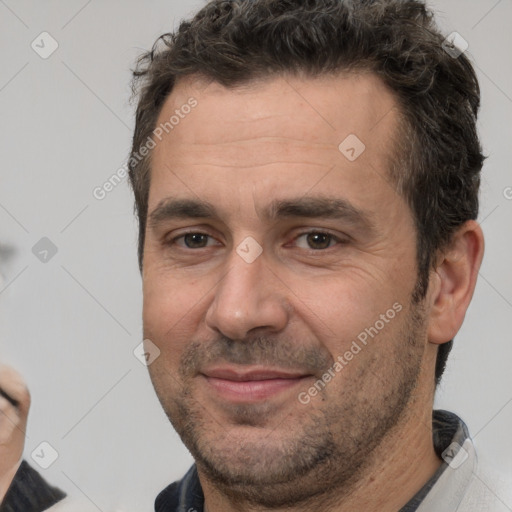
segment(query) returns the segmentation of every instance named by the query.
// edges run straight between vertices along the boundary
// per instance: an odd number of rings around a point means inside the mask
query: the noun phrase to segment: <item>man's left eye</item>
[[[341,241],[340,239],[331,234],[323,232],[308,232],[298,236],[295,243],[296,246],[305,249],[319,250],[326,249],[332,247],[336,243]]]

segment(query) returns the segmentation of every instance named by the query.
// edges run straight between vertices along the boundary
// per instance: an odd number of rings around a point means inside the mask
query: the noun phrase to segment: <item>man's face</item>
[[[181,115],[153,150],[147,227],[144,251],[144,336],[162,351],[149,368],[154,387],[167,415],[198,463],[200,474],[252,500],[269,505],[312,495],[349,478],[371,461],[371,453],[404,412],[417,382],[426,341],[424,314],[410,302],[417,277],[415,252],[416,240],[411,211],[388,178],[398,120],[395,99],[375,76],[348,75],[316,79],[276,78],[235,90],[191,80],[180,82],[164,105],[157,124],[168,122],[177,109]],[[192,108],[182,108],[192,96],[198,103]]]

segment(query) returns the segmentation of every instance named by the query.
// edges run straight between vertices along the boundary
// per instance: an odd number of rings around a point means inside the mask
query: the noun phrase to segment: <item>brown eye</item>
[[[203,233],[187,233],[180,236],[175,239],[175,242],[182,239],[182,243],[178,243],[178,245],[184,246],[190,249],[201,249],[208,246],[209,236]]]
[[[309,245],[312,249],[324,249],[329,247],[333,236],[323,233],[312,233],[307,236],[307,240]]]
[[[320,231],[311,231],[311,232],[303,234],[297,237],[296,241],[296,245],[302,249],[307,249],[317,251],[331,247],[337,242],[339,241],[337,237],[328,233],[324,233]]]
[[[202,248],[207,246],[209,236],[205,234],[201,233],[189,233],[182,236],[184,242],[187,247],[192,249],[197,248]]]

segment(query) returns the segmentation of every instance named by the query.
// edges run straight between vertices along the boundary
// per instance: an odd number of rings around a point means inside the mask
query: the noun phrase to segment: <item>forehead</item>
[[[313,78],[299,78],[285,75],[266,78],[227,88],[216,82],[210,82],[194,77],[187,77],[179,81],[163,105],[157,124],[163,124],[193,96],[197,99],[198,105],[193,111],[196,122],[193,131],[173,129],[173,138],[178,142],[209,142],[228,141],[238,137],[237,129],[250,130],[252,136],[281,136],[283,128],[292,129],[290,134],[312,142],[323,140],[337,141],[348,130],[371,144],[371,139],[382,133],[377,127],[384,118],[391,124],[398,113],[396,101],[392,93],[377,76],[371,73],[345,73],[335,75],[326,75]]]
[[[376,188],[389,187],[388,172],[395,145],[394,140],[399,118],[397,104],[393,95],[376,75],[351,73],[313,78],[281,76],[229,88],[215,82],[208,82],[191,77],[178,82],[163,106],[156,126],[162,128],[152,155],[152,185],[150,189],[150,208],[167,193],[165,183],[173,187],[173,195],[213,195],[217,189],[233,187],[265,190],[262,195],[287,189],[295,196],[309,189],[322,176],[323,194],[334,187],[358,194],[370,187],[369,179]],[[336,168],[336,173],[327,172]]]

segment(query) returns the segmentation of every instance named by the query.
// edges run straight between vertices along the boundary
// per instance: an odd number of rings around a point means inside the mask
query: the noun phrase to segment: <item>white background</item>
[[[48,470],[41,470],[45,478],[72,494],[85,495],[102,511],[118,506],[128,511],[152,510],[154,498],[161,489],[182,475],[193,461],[161,411],[144,366],[131,353],[141,340],[141,283],[136,260],[136,230],[132,196],[125,181],[100,201],[93,197],[93,189],[111,177],[125,162],[131,143],[134,110],[128,105],[130,70],[141,49],[148,49],[159,35],[174,28],[180,19],[196,10],[204,2],[93,0],[54,1],[0,0],[0,246],[0,269],[4,278],[0,288],[0,359],[17,367],[27,379],[33,398],[26,443],[25,458],[43,441],[50,442],[60,456]],[[476,292],[438,392],[436,405],[456,412],[466,420],[481,455],[503,472],[512,473],[512,371],[512,340],[509,323],[512,313],[512,201],[504,196],[512,185],[512,59],[512,0],[445,0],[431,3],[446,34],[457,30],[469,43],[468,52],[475,60],[482,90],[482,108],[479,126],[484,149],[489,158],[484,165],[480,219],[486,236],[486,254]],[[30,46],[43,30],[49,32],[60,46],[48,59],[42,59]],[[46,264],[38,261],[31,249],[42,237],[49,237],[59,251]]]

